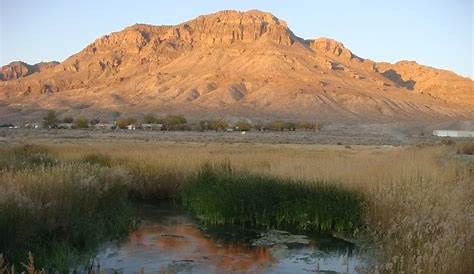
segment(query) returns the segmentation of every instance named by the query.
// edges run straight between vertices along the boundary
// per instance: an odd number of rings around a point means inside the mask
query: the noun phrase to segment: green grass
[[[364,205],[363,196],[359,193],[342,189],[334,185],[319,183],[310,184],[298,181],[286,180],[274,177],[257,175],[244,172],[235,172],[228,166],[215,167],[206,164],[202,169],[193,183],[186,185],[180,193],[180,197],[184,205],[190,209],[201,222],[210,225],[232,225],[255,228],[268,228],[285,229],[301,232],[336,232],[353,233],[357,231],[363,223]]]

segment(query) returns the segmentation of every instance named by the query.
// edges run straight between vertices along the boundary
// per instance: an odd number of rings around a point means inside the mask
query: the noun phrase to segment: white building
[[[95,125],[95,128],[98,129],[113,129],[115,128],[115,124],[111,123],[99,123]]]
[[[433,133],[434,136],[443,137],[455,137],[453,138],[460,137],[474,137],[474,131],[470,131],[452,130],[434,130]]]
[[[153,130],[161,130],[163,126],[162,124],[148,123],[144,123],[146,124],[142,124],[142,128],[144,129]]]

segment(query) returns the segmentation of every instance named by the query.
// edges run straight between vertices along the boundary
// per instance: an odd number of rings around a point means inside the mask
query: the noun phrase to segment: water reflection
[[[204,231],[189,215],[171,208],[145,207],[142,225],[125,240],[104,245],[94,260],[94,268],[110,273],[139,273],[142,267],[145,273],[314,273],[318,270],[322,273],[356,273],[357,265],[361,265],[361,259],[351,251],[352,247],[346,243],[337,242],[332,239],[310,239],[303,236],[295,236],[284,232],[272,231],[263,234],[259,231],[242,231],[210,229]]]

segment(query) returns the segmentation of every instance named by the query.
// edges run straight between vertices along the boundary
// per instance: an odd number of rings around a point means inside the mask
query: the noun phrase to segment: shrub
[[[79,119],[75,119],[73,123],[73,128],[77,129],[81,129],[88,128],[89,126],[88,120],[84,118],[77,118]]]
[[[305,130],[310,130],[314,131],[319,130],[317,131],[321,130],[322,126],[322,125],[318,123],[306,122],[302,122],[297,125],[297,128]]]
[[[199,130],[203,131],[210,130],[211,126],[210,128],[210,121],[208,120],[201,120],[198,125],[199,129]]]
[[[185,117],[181,115],[168,115],[167,117],[163,119],[163,129],[168,130],[180,130],[187,129],[187,121]]]
[[[277,131],[283,131],[285,127],[284,123],[280,121],[273,121],[275,122],[271,122],[268,127],[269,129]]]
[[[68,117],[63,118],[62,122],[65,123],[73,123],[74,119],[72,117],[68,116]]]
[[[91,125],[96,125],[100,123],[100,120],[96,118],[92,119],[89,121],[90,126]]]
[[[238,122],[237,122],[235,126],[236,130],[243,131],[250,131],[252,127],[252,125],[246,121],[240,121]]]
[[[455,144],[454,140],[453,140],[449,138],[447,139],[442,139],[441,142],[442,145],[450,146]]]
[[[228,124],[223,120],[221,119],[218,119],[214,120],[203,120],[199,121],[199,130],[203,131],[210,130],[220,131],[224,130],[228,128]]]
[[[137,121],[137,119],[133,118],[122,118],[124,119],[119,119],[117,122],[117,127],[119,127],[121,129],[126,129],[127,127],[128,126],[136,123]]]
[[[227,129],[228,125],[225,121],[220,119],[221,120],[214,120],[210,122],[210,129],[217,131],[222,131]]]
[[[46,115],[46,116],[43,117],[43,126],[46,128],[54,128],[58,126],[59,120],[55,111],[53,110],[49,110]]]
[[[457,154],[472,155],[474,155],[474,142],[462,142],[457,145]]]
[[[143,122],[149,124],[154,124],[158,122],[158,119],[153,114],[149,113],[150,114],[146,114],[143,119]]]
[[[296,123],[292,122],[287,122],[285,123],[284,124],[284,129],[287,129],[289,131],[295,131],[297,126]]]

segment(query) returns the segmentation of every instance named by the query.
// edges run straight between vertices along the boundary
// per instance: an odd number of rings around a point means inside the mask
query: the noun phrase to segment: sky
[[[20,60],[30,63],[55,60],[60,61],[79,51],[99,37],[137,23],[144,23],[156,25],[174,25],[201,15],[227,9],[243,10],[256,9],[271,12],[277,17],[287,22],[290,28],[297,36],[307,39],[321,37],[328,37],[340,41],[358,56],[376,61],[395,62],[401,60],[413,60],[425,65],[452,70],[459,74],[474,78],[473,65],[474,61],[473,38],[473,0],[421,0],[413,1],[401,0],[397,1],[355,0],[324,1],[236,0],[209,0],[193,1],[171,0],[127,0],[89,0],[75,1],[53,0],[0,0],[0,64],[4,65],[15,60]]]

